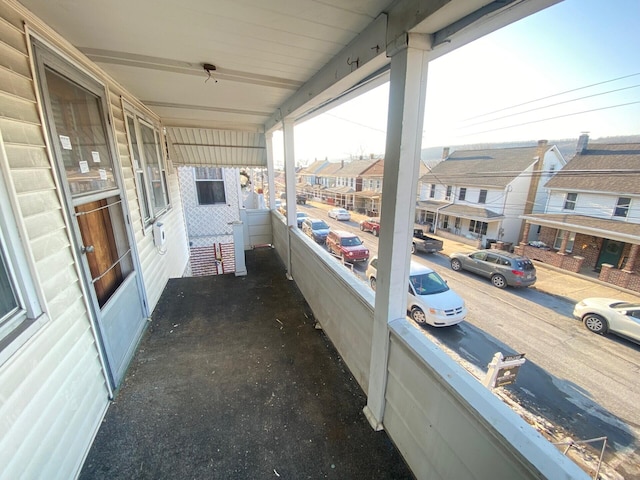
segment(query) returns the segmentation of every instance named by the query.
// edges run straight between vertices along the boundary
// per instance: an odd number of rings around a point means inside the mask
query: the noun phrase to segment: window
[[[553,248],[557,250],[561,250],[562,244],[563,234],[567,231],[563,230],[558,230],[555,238]],[[569,232],[569,236],[567,245],[565,251],[568,253],[572,253],[574,244],[576,235],[575,232]]]
[[[195,179],[198,201],[199,205],[205,205],[226,204],[226,200],[225,187],[222,168],[194,167]]]
[[[488,190],[480,190],[479,195],[478,203],[482,204],[486,203],[487,191]]]
[[[466,193],[467,189],[464,187],[463,187],[459,189],[459,195],[458,199],[462,201],[463,199],[464,201],[466,197]]]
[[[617,201],[616,207],[614,211],[614,217],[621,217],[626,218],[630,207],[631,199],[628,197],[619,197]]]
[[[452,186],[448,185],[446,188],[446,193],[445,198],[446,200],[450,200],[452,192]]]
[[[471,220],[469,226],[469,231],[478,234],[482,235],[486,235],[488,226],[489,225],[485,222]]]
[[[564,209],[569,210],[575,210],[576,203],[577,197],[577,193],[567,193],[564,205]]]
[[[19,234],[7,188],[3,168],[6,164],[6,157],[0,157],[0,365],[10,357],[38,328],[37,319],[44,317],[35,289],[21,241],[22,235]],[[0,134],[0,156],[5,152]]]
[[[430,194],[429,196],[430,198],[434,198],[435,196],[436,185],[435,184],[431,184],[430,190]]]
[[[141,215],[145,226],[150,224],[170,207],[166,177],[166,172],[160,141],[161,136],[158,128],[133,112],[127,111],[126,115],[129,146],[131,154]]]

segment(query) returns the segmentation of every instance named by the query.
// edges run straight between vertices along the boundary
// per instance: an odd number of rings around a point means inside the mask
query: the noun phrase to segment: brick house
[[[588,147],[588,135],[582,135],[578,142],[576,155],[544,186],[550,191],[545,213],[523,215],[526,224],[519,250],[531,258],[571,271],[597,276],[600,280],[640,292],[640,184],[638,180],[637,169],[640,164],[640,144],[599,144]],[[529,241],[535,237],[545,245]]]

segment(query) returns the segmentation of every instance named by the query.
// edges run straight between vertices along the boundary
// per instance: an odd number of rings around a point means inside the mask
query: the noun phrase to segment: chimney
[[[539,140],[538,142],[538,146],[536,154],[539,159],[540,163],[544,161],[544,156],[547,149],[548,141],[549,140]]]
[[[577,141],[576,154],[584,154],[587,149],[589,138],[589,136],[587,132],[583,132],[580,136]]]
[[[450,147],[444,147],[443,150],[442,156],[442,160],[447,160],[445,159],[449,156],[450,148]]]

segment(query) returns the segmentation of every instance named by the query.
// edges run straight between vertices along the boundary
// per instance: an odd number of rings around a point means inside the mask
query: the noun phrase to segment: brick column
[[[636,262],[640,253],[640,244],[633,244],[631,247],[630,254],[623,271],[630,273],[634,271]]]
[[[557,253],[561,255],[566,255],[566,249],[568,244],[569,236],[569,231],[564,231],[562,238],[562,242],[561,244],[560,251]]]

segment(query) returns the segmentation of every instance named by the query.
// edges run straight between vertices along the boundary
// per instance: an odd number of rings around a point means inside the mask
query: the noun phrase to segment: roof
[[[525,219],[530,223],[573,231],[580,233],[617,240],[629,243],[633,243],[640,244],[640,225],[624,221],[608,219],[604,219],[582,215],[564,214],[532,214],[520,217]]]
[[[336,176],[336,172],[342,168],[342,167],[341,163],[329,162],[329,164],[324,168],[316,174],[316,176],[321,177],[334,177]]]
[[[371,167],[377,160],[355,160],[350,162],[345,162],[343,166],[336,172],[336,176],[341,177],[357,177],[361,175],[365,171]]]
[[[437,211],[441,214],[449,215],[453,215],[464,218],[491,221],[503,218],[503,215],[497,213],[485,208],[472,206],[461,204],[451,204],[447,202],[428,200],[426,201],[418,201],[416,205],[419,209],[435,212]]]
[[[635,194],[640,195],[640,143],[631,143],[629,144],[597,144],[581,153],[576,154],[554,177],[547,182],[545,186],[552,189],[574,190],[599,192]]]
[[[311,164],[301,170],[298,174],[305,175],[312,175],[316,174],[320,171],[328,166],[329,162],[326,160],[316,160]]]
[[[382,178],[384,170],[384,159],[376,159],[378,160],[373,161],[375,162],[362,172],[360,176],[364,178],[365,177],[376,177]]]
[[[432,168],[431,172],[421,177],[421,181],[428,183],[461,186],[468,186],[504,188],[519,175],[533,164],[538,152],[538,146],[512,148],[476,150],[463,150],[452,153],[446,159]],[[548,146],[547,151],[552,147]]]

